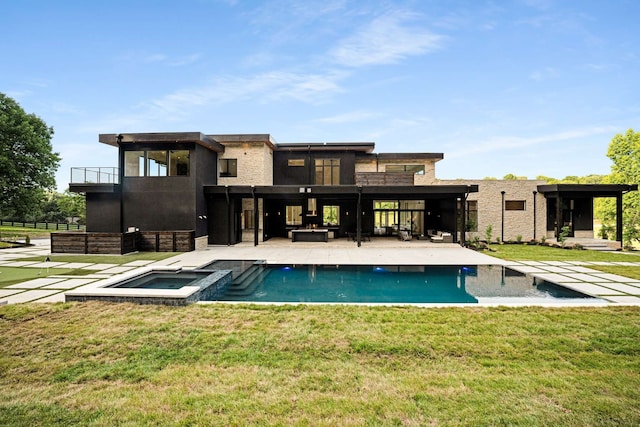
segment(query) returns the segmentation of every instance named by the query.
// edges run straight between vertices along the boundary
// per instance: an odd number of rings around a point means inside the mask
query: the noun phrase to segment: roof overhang
[[[614,197],[632,191],[638,191],[638,184],[555,184],[551,185],[539,185],[536,189],[547,197],[555,197],[559,196],[566,197]]]
[[[302,198],[312,196],[320,197],[324,196],[348,198],[356,197],[359,193],[370,198],[375,197],[381,199],[397,199],[401,198],[409,199],[462,197],[470,193],[478,192],[478,185],[436,185],[414,186],[330,186],[302,185],[294,186],[290,185],[272,186],[217,186],[204,186],[204,193],[212,195],[232,195],[246,197],[252,197],[255,193],[256,197],[279,197]]]
[[[328,142],[326,143],[279,143],[275,146],[277,151],[301,151],[305,152],[312,151],[351,151],[369,153],[373,151],[375,147],[375,143],[371,142]]]
[[[158,144],[181,143],[195,143],[215,152],[224,152],[224,146],[219,143],[211,137],[199,132],[171,132],[169,133],[130,133],[108,134],[99,134],[99,142],[118,147],[122,144],[149,143]]]
[[[120,190],[119,184],[107,183],[69,183],[69,192],[76,193],[118,193]]]
[[[268,146],[273,150],[275,150],[276,142],[270,134],[222,134],[218,135],[206,135],[209,137],[218,142],[222,144],[229,143],[262,143]]]

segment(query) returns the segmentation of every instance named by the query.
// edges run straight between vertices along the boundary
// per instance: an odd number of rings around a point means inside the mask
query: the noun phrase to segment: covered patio
[[[233,245],[243,241],[242,236],[246,230],[245,223],[252,223],[254,246],[274,238],[288,238],[291,243],[293,230],[312,229],[326,229],[332,239],[351,238],[358,246],[375,236],[397,236],[402,229],[415,237],[427,235],[427,231],[438,230],[447,232],[454,236],[452,241],[457,241],[458,232],[465,227],[465,204],[457,202],[466,199],[469,193],[479,191],[476,185],[374,186],[343,185],[343,186],[205,186],[204,191],[208,206],[209,244],[220,244]],[[244,210],[243,206],[251,205],[251,211]],[[251,221],[247,221],[246,215],[251,216]]]
[[[621,245],[623,238],[623,207],[622,200],[625,193],[638,190],[638,184],[555,184],[538,186],[538,192],[544,195],[547,200],[547,232],[553,232],[553,238],[557,239],[564,227],[568,227],[569,231],[568,238],[579,239],[588,244],[595,240],[593,223],[594,219],[594,210],[593,206],[594,198],[605,197],[616,199],[616,240]]]

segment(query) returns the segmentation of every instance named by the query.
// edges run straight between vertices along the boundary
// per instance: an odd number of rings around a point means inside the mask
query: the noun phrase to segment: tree
[[[85,222],[86,214],[86,200],[84,195],[76,193],[71,193],[68,189],[62,194],[58,194],[57,203],[60,210],[64,215],[65,221],[83,223]]]
[[[47,126],[45,122],[35,115],[26,113],[16,101],[0,92],[0,215],[5,218],[26,219],[30,214],[39,211],[39,207],[45,199],[47,190],[52,190],[55,186],[55,173],[58,167],[60,159],[59,154],[52,151],[51,139],[53,135],[53,129]]]
[[[614,136],[608,148],[607,156],[614,162],[611,168],[611,173],[608,178],[608,183],[621,184],[636,184],[640,182],[640,134],[630,129],[624,135],[618,134]],[[624,195],[623,200],[623,242],[629,245],[635,242],[640,242],[640,194],[637,192],[631,192]],[[615,212],[615,208],[609,210]]]

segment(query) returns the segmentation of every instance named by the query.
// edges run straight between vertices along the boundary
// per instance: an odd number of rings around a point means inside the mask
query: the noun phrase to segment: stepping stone
[[[608,288],[613,289],[620,292],[632,295],[640,296],[640,287],[638,287],[622,283],[607,283],[602,286],[606,286]]]
[[[606,295],[624,295],[621,292],[604,287],[589,283],[563,283],[563,286],[590,295],[599,297]]]
[[[60,292],[57,290],[39,290],[32,290],[16,294],[5,298],[9,304],[12,304],[28,302],[55,294]]]
[[[43,289],[72,289],[77,287],[82,286],[95,281],[95,279],[69,279],[49,285],[45,286],[44,285]]]
[[[143,266],[150,264],[154,262],[153,260],[137,260],[122,265],[125,266],[132,266],[136,267]]]
[[[65,280],[61,278],[56,278],[45,277],[39,278],[7,286],[4,288],[21,289],[33,289],[40,288]]]
[[[607,296],[606,299],[613,302],[621,304],[632,305],[636,305],[640,306],[640,297],[630,296]]]

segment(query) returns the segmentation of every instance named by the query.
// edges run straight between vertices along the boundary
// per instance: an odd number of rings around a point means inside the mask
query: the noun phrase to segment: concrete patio
[[[91,270],[91,274],[83,276],[51,276],[34,279],[0,289],[0,302],[11,304],[29,302],[64,302],[64,291],[85,286],[94,286],[102,280],[113,279],[122,274],[130,274],[143,267],[164,266],[195,268],[216,260],[263,260],[271,264],[392,265],[496,265],[507,266],[517,271],[555,283],[606,300],[609,304],[640,305],[640,280],[604,273],[589,267],[597,265],[617,265],[640,266],[640,258],[638,262],[504,261],[454,244],[436,243],[418,240],[406,241],[384,238],[372,238],[371,242],[363,242],[361,248],[354,242],[344,239],[310,243],[300,242],[293,243],[287,239],[272,239],[257,246],[246,242],[231,246],[210,246],[202,250],[180,254],[160,261],[140,260],[120,265],[113,264],[65,263],[43,262],[50,252],[47,241],[38,241],[34,247],[9,249],[0,252],[0,266],[39,269],[58,268],[77,268]],[[43,261],[18,261],[23,258],[41,256]]]

